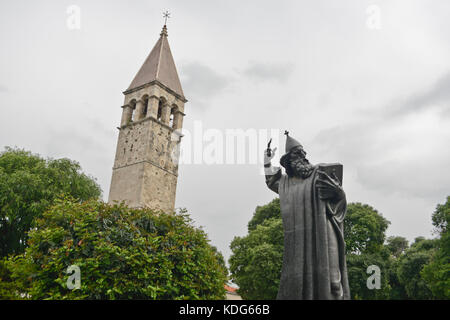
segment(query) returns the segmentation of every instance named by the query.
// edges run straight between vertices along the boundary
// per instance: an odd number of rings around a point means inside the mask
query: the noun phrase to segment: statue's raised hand
[[[327,200],[338,201],[345,198],[345,193],[340,184],[339,180],[333,172],[333,178],[325,172],[320,170],[318,172],[319,176],[316,185],[319,192],[319,198],[322,200]]]
[[[272,159],[274,158],[277,148],[276,147],[272,150],[270,147],[266,149],[264,153],[264,164],[266,165],[270,164]]]

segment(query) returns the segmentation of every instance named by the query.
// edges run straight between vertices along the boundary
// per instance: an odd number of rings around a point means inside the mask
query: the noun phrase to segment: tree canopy
[[[448,227],[450,219],[450,197],[447,197],[446,203],[442,205],[438,205],[432,217],[433,224],[440,237],[436,242],[436,249],[434,253],[431,257],[431,262],[422,269],[421,274],[434,296],[440,299],[450,299],[450,231]]]
[[[352,299],[388,299],[390,290],[389,281],[390,253],[388,249],[383,246],[386,238],[386,231],[390,222],[386,219],[375,209],[369,205],[358,203],[350,203],[347,208],[347,213],[344,222],[344,237],[346,245],[346,256],[350,291]],[[381,284],[380,289],[369,289],[367,286],[367,279],[369,276],[366,271],[370,265],[376,265],[381,270]]]
[[[399,263],[397,269],[398,278],[400,282],[405,288],[406,294],[409,299],[432,299],[433,297],[431,290],[421,275],[421,272],[425,265],[429,263],[436,244],[436,240],[428,240],[422,237],[418,237],[408,250],[399,258]]]
[[[230,246],[233,253],[229,260],[232,279],[239,287],[239,293],[243,299],[274,299],[277,294],[281,271],[283,248],[283,228],[281,219],[272,217],[263,221],[258,225],[245,237],[235,237]]]
[[[248,230],[250,231],[255,230],[257,226],[261,224],[266,220],[272,218],[282,219],[281,218],[281,214],[280,203],[279,198],[275,198],[274,200],[267,204],[262,206],[257,206],[253,215],[251,219],[248,224]]]
[[[374,253],[380,250],[385,240],[385,233],[390,223],[388,220],[387,220],[373,208],[366,204],[356,203],[348,204],[347,213],[344,222],[344,236],[346,244],[346,249],[347,253]]]
[[[55,198],[62,194],[69,195],[81,201],[92,198],[96,199],[101,196],[101,190],[95,179],[81,172],[80,163],[67,159],[44,159],[26,150],[7,148],[0,155],[0,257],[23,252],[27,242],[27,233],[33,226],[35,219],[41,217],[43,212],[52,204]]]
[[[409,246],[409,243],[407,239],[403,237],[397,236],[390,236],[392,237],[388,237],[386,242],[387,242],[386,246],[392,255],[397,258],[407,250]]]
[[[41,299],[222,299],[225,293],[224,286],[226,275],[220,263],[220,257],[217,252],[209,243],[205,232],[193,226],[191,220],[185,212],[169,214],[156,213],[149,209],[130,209],[124,205],[109,205],[99,201],[89,200],[82,203],[69,199],[60,199],[36,221],[37,228],[29,232],[29,245],[23,254],[11,257],[0,265],[0,274],[3,278],[2,286],[8,286],[9,294],[14,294],[16,298]],[[81,274],[81,285],[79,289],[70,290],[67,285],[68,275],[65,270],[72,265],[79,266]],[[0,293],[7,291],[0,288]]]

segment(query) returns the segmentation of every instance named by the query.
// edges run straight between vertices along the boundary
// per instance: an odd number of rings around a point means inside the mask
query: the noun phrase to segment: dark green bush
[[[82,203],[67,199],[59,200],[37,220],[37,229],[29,232],[29,245],[23,255],[12,257],[6,262],[8,271],[3,270],[4,277],[10,279],[14,285],[15,298],[46,299],[222,299],[224,295],[224,284],[226,275],[218,260],[218,254],[208,242],[205,232],[194,227],[186,212],[169,214],[153,212],[149,209],[131,209],[122,204],[113,206],[93,200]],[[69,290],[67,286],[68,275],[65,270],[72,265],[77,265],[81,271],[81,285],[79,289]]]

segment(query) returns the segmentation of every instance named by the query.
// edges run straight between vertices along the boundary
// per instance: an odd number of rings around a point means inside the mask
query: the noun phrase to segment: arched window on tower
[[[131,109],[132,107],[131,113],[132,111],[131,120],[131,121],[135,121],[136,115],[135,108],[136,110],[136,100],[133,99],[130,103]]]
[[[142,114],[142,118],[145,118],[147,115],[149,100],[149,98],[148,97],[144,97],[143,99],[144,103],[144,107],[142,111],[143,115]]]
[[[158,107],[157,120],[160,121],[161,121],[162,112],[163,104],[164,103],[162,99],[160,99],[159,102]]]
[[[174,123],[175,125],[174,121],[176,112],[178,111],[178,108],[175,104],[171,109],[170,117],[169,122],[169,126],[173,128],[174,128]]]

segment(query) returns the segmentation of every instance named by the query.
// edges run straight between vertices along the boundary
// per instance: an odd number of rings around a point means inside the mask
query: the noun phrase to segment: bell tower
[[[184,95],[168,42],[167,28],[164,24],[160,37],[126,91],[123,92],[125,96],[119,132],[108,202],[124,201],[131,207],[148,207],[166,212],[174,211],[178,171],[178,153],[184,114],[184,105],[187,101]]]

